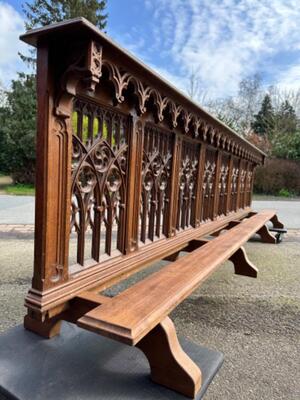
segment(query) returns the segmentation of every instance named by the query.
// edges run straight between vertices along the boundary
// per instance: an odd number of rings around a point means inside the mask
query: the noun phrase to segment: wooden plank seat
[[[282,235],[288,231],[284,227],[283,223],[279,221],[275,210],[264,210],[259,213],[251,211],[245,218],[249,218],[256,215],[261,215],[263,214],[266,218],[266,223],[259,228],[256,233],[261,237],[261,241],[265,243],[277,243],[281,242]],[[246,219],[241,219],[239,220],[231,220],[227,225],[216,231],[212,233],[212,236],[217,236],[224,231],[232,228],[239,224]],[[272,222],[272,228],[268,228],[266,224],[268,222]],[[272,235],[271,232],[276,232],[280,235]]]
[[[196,240],[190,246],[195,248],[191,253],[172,263],[126,290],[110,300],[88,312],[77,321],[78,326],[125,343],[138,346],[146,355],[150,363],[152,379],[156,382],[169,387],[191,397],[198,391],[201,383],[201,373],[197,366],[190,360],[180,347],[173,324],[168,316],[173,309],[188,296],[218,267],[226,260],[231,259],[236,265],[236,273],[256,277],[257,271],[252,264],[245,261],[239,264],[245,254],[242,245],[253,235],[261,230],[273,215],[273,211],[263,211],[246,219],[218,237],[210,241]]]

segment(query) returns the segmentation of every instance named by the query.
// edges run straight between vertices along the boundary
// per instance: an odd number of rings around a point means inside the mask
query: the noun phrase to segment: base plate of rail
[[[140,350],[89,332],[69,323],[63,323],[60,335],[49,340],[43,339],[35,334],[25,330],[22,325],[15,327],[0,336],[0,400],[80,400],[85,399],[94,400],[130,400],[169,400],[182,400],[187,398],[180,394],[156,384],[151,381],[148,361]],[[195,399],[200,400],[222,364],[223,356],[220,352],[202,347],[183,338],[179,338],[183,349],[202,370],[202,386]]]

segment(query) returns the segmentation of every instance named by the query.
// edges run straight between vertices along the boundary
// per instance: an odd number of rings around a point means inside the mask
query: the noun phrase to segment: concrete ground
[[[284,242],[278,245],[268,245],[253,241],[245,245],[249,258],[260,270],[258,278],[254,279],[234,275],[232,266],[228,262],[210,277],[206,282],[178,307],[172,314],[178,333],[186,336],[194,342],[222,351],[225,356],[225,363],[207,392],[205,400],[300,400],[300,283],[299,279],[300,257],[300,231],[290,231]],[[3,226],[0,230],[0,257],[1,275],[0,298],[0,332],[21,323],[24,315],[23,300],[31,282],[33,257],[33,228]],[[108,290],[106,294],[115,294],[151,272],[160,268],[164,263],[162,262],[116,286]]]

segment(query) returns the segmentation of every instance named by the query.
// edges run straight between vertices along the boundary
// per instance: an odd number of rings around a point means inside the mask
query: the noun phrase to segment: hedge
[[[283,159],[268,159],[264,166],[259,167],[256,169],[254,185],[254,192],[259,194],[284,195],[300,195],[300,162]]]

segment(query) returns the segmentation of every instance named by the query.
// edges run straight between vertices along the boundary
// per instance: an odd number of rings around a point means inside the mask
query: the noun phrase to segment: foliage
[[[35,156],[35,143],[36,121],[35,113],[36,107],[35,84],[35,77],[31,75],[19,74],[19,80],[12,81],[12,88],[10,92],[7,92],[7,106],[0,109],[0,160],[1,170],[7,173],[11,173],[15,182],[28,182],[32,183],[34,180]]]
[[[279,196],[284,197],[292,197],[292,194],[288,191],[290,190],[285,189],[281,189],[278,194]]]
[[[210,100],[204,102],[205,108],[228,125],[242,136],[248,136],[252,130],[251,125],[253,121],[253,115],[258,112],[261,102],[263,89],[259,73],[244,79],[239,84],[239,90],[236,97],[229,97],[224,99]]]
[[[292,133],[277,132],[272,139],[272,154],[279,158],[284,158],[294,160],[300,160],[300,131],[297,130]]]
[[[72,18],[79,17],[84,17],[99,28],[99,29],[104,30],[107,23],[107,15],[105,11],[107,0],[35,0],[31,3],[27,2],[23,5],[23,11],[27,20],[25,24],[26,31],[27,30]],[[35,65],[35,50],[32,50],[29,57],[20,54],[21,58],[30,65]]]
[[[262,102],[261,107],[258,113],[254,115],[254,120],[251,126],[254,132],[259,135],[262,136],[268,137],[272,131],[274,127],[274,118],[275,116],[271,100],[269,94],[266,94]]]
[[[35,190],[34,185],[26,184],[17,184],[13,185],[10,185],[5,187],[5,190],[7,194],[12,195],[25,195],[34,196],[35,192]]]
[[[0,168],[3,172],[12,174],[13,179],[17,183],[33,183],[34,179],[35,163],[36,102],[35,75],[29,75],[19,74],[19,80],[13,80],[11,87],[11,91],[5,93],[0,90]],[[23,7],[27,20],[25,24],[26,30],[71,18],[82,16],[89,20],[101,29],[105,28],[107,21],[107,16],[104,12],[106,5],[106,0],[35,0],[31,3],[25,3]],[[35,65],[35,52],[33,51],[29,57],[21,55],[22,59],[33,66]]]
[[[262,193],[266,194],[277,195],[289,192],[289,195],[300,195],[300,162],[293,161],[289,160],[277,159],[269,159],[264,166],[258,167],[255,174],[254,191],[256,193]]]

